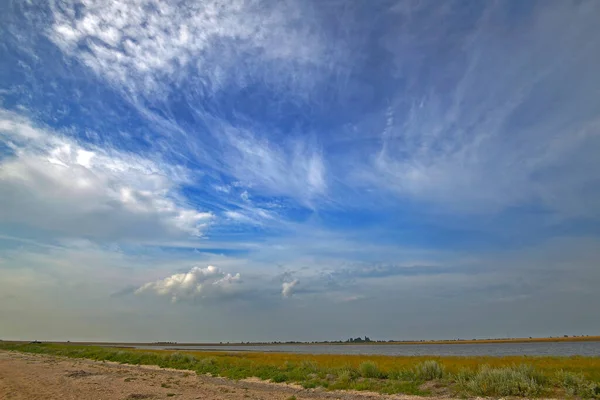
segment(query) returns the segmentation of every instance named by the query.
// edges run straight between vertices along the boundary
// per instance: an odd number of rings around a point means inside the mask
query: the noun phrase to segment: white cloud
[[[215,191],[223,193],[228,194],[231,192],[231,187],[227,185],[213,185],[213,188]]]
[[[125,92],[125,97],[142,116],[161,129],[158,134],[168,136],[172,142],[178,141],[184,151],[191,151],[198,162],[203,162],[242,182],[245,187],[255,187],[270,194],[288,196],[308,206],[314,206],[314,199],[325,194],[327,187],[326,165],[319,147],[302,143],[274,143],[259,135],[242,130],[220,129],[225,122],[207,112],[203,107],[205,95],[217,93],[223,88],[246,88],[254,81],[285,93],[286,97],[305,98],[327,74],[337,68],[335,61],[342,58],[345,47],[326,39],[328,34],[314,17],[311,5],[305,2],[274,2],[258,0],[210,1],[191,0],[175,4],[154,0],[130,0],[116,3],[104,0],[91,0],[85,2],[65,1],[52,6],[53,23],[45,33],[67,55],[78,59],[114,87]],[[175,91],[185,99],[191,113],[210,126],[208,134],[195,135],[192,128],[174,117],[171,109],[161,100],[168,97],[165,92]]]
[[[161,296],[166,296],[170,297],[172,302],[176,302],[180,300],[192,300],[198,298],[218,298],[235,293],[236,287],[241,278],[239,273],[232,275],[224,272],[220,269],[213,266],[209,266],[205,268],[193,267],[189,272],[176,274],[155,282],[146,283],[135,291],[136,295],[148,292]]]
[[[199,71],[197,82],[206,89],[214,90],[232,79],[244,81],[241,69],[235,65],[242,56],[248,62],[248,52],[255,52],[267,60],[291,60],[302,63],[319,63],[324,49],[309,21],[303,20],[299,24],[303,11],[298,3],[278,2],[271,4],[253,0],[215,1],[192,1],[172,3],[154,0],[130,0],[119,2],[103,0],[92,0],[84,2],[64,1],[52,6],[53,21],[48,37],[65,52],[78,58],[95,72],[114,84],[147,93],[158,90],[167,82],[178,83],[190,70]]]
[[[27,120],[13,114],[0,111],[0,138],[12,149],[13,155],[0,159],[0,215],[4,221],[10,221],[68,236],[119,239],[160,238],[185,235],[199,236],[212,218],[212,214],[198,211],[186,205],[177,192],[178,186],[190,180],[189,174],[185,169],[125,152],[89,146],[85,147],[73,140],[32,126]]]
[[[383,144],[370,165],[358,173],[378,186],[390,189],[403,197],[411,197],[465,211],[494,211],[525,204],[539,204],[564,213],[598,213],[597,173],[592,172],[599,168],[598,158],[600,123],[598,119],[600,99],[593,84],[598,80],[591,66],[600,62],[600,29],[597,23],[598,3],[590,1],[577,4],[558,2],[534,9],[528,23],[508,29],[496,19],[503,14],[502,3],[490,3],[474,28],[466,34],[453,23],[450,7],[434,13],[422,13],[413,8],[402,9],[406,23],[397,35],[390,31],[387,47],[395,56],[398,75],[407,87],[397,94],[392,107],[382,112],[381,118],[386,121],[381,137]],[[436,64],[435,74],[423,73],[432,63]],[[425,3],[415,4],[416,8],[430,6]],[[447,55],[434,50],[443,47]]]
[[[322,153],[317,146],[302,142],[289,142],[284,146],[264,138],[260,138],[246,130],[230,128],[226,130],[225,136],[228,146],[225,157],[230,173],[245,185],[261,189],[272,195],[283,195],[295,198],[306,205],[311,206],[314,200],[325,195],[327,191],[326,168]]]
[[[257,208],[247,207],[246,209],[232,210],[224,212],[224,216],[230,220],[235,222],[254,225],[264,225],[265,223],[278,221],[275,214],[263,209]]]
[[[294,292],[294,288],[298,285],[299,281],[298,279],[294,279],[293,281],[287,282],[283,282],[282,285],[281,295],[286,298],[292,296]]]
[[[336,301],[341,303],[356,302],[362,300],[368,299],[370,297],[363,295],[351,295],[343,297],[342,297],[336,300]]]

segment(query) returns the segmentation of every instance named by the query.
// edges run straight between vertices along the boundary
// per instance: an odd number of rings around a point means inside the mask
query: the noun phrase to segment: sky
[[[139,341],[214,341],[337,340],[366,335],[373,339],[437,339],[600,334],[600,261],[600,2],[593,0],[490,1],[334,0],[127,0],[37,1],[5,0],[0,3],[0,339]]]

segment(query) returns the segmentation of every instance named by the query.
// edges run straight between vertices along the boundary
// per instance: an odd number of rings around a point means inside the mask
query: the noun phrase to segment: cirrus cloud
[[[148,94],[164,88],[164,82],[179,82],[189,69],[201,71],[200,83],[206,90],[215,90],[231,80],[244,82],[245,78],[239,75],[241,70],[235,66],[242,56],[252,52],[266,61],[284,61],[311,65],[320,63],[324,49],[313,28],[303,19],[296,27],[290,28],[290,16],[297,15],[298,20],[303,13],[301,5],[288,2],[269,5],[262,1],[239,0],[231,2],[210,1],[164,2],[153,0],[130,0],[117,3],[103,0],[94,0],[83,3],[68,0],[52,6],[53,24],[47,32],[48,36],[62,51],[79,59],[96,73],[116,85]],[[248,63],[248,58],[244,57],[243,62]]]

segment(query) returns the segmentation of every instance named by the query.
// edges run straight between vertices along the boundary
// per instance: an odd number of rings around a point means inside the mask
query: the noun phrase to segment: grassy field
[[[457,395],[502,396],[600,398],[600,357],[410,357],[331,355],[308,355],[277,353],[236,353],[215,352],[121,349],[90,346],[55,344],[29,344],[0,342],[0,349],[133,364],[156,365],[163,367],[192,370],[200,374],[210,374],[236,379],[255,377],[276,382],[292,382],[310,388],[369,390],[384,393],[431,394],[440,393]]]

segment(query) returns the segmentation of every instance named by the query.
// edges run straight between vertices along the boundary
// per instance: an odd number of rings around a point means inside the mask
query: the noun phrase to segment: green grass
[[[273,382],[284,382],[297,383],[306,388],[322,387],[328,390],[366,390],[389,394],[398,393],[424,395],[440,392],[460,396],[535,396],[586,398],[600,398],[600,357],[437,357],[430,359],[423,357],[354,356],[326,355],[307,355],[276,353],[206,352],[191,351],[179,352],[156,350],[121,349],[91,346],[56,344],[28,344],[0,342],[0,350],[8,350],[140,365],[154,365],[235,379],[255,377]],[[163,384],[166,389],[171,385]]]
[[[529,366],[524,365],[508,367],[494,368],[484,365],[473,375],[462,375],[459,381],[460,388],[466,393],[481,396],[526,396],[528,397],[541,395],[547,380],[544,375],[542,375]]]
[[[565,390],[565,393],[571,396],[576,396],[586,398],[600,398],[600,384],[597,382],[591,382],[586,379],[583,374],[570,372],[561,370],[556,373],[556,380],[561,387]]]
[[[415,368],[415,376],[423,380],[428,381],[439,379],[442,379],[444,375],[444,368],[441,364],[434,360],[427,360],[418,364]]]
[[[371,361],[365,361],[359,365],[359,372],[362,377],[367,378],[385,378],[384,374],[380,371],[376,363],[375,363]]]

